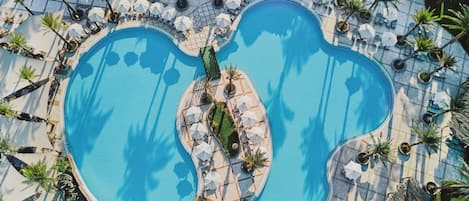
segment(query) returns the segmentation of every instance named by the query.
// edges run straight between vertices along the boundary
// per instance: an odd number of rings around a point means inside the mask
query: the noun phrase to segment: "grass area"
[[[454,0],[450,1],[446,0],[425,0],[425,7],[435,9],[435,12],[439,13],[439,12],[441,8],[441,2],[444,1],[444,14],[447,15],[453,15],[447,10],[451,9],[457,11],[461,10],[460,9],[459,3],[469,5],[469,0]],[[459,41],[467,53],[469,53],[469,35],[465,35],[467,36],[462,37]],[[445,27],[446,31],[447,30],[454,36],[458,34],[458,31],[452,30]],[[449,20],[445,19],[442,20],[438,22],[441,24],[449,24],[450,22]]]
[[[223,145],[225,152],[231,156],[237,155],[239,149],[232,149],[232,143],[239,143],[239,139],[232,120],[228,110],[225,103],[218,103],[212,111],[211,116],[210,114],[211,120],[210,124],[213,130]]]

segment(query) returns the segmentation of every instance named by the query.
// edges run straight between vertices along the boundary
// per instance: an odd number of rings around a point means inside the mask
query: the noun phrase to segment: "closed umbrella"
[[[105,14],[104,10],[101,8],[97,7],[93,7],[93,8],[89,10],[88,15],[88,19],[92,22],[105,22],[104,18]]]
[[[393,21],[397,20],[398,18],[399,13],[397,9],[393,7],[389,7],[387,8],[383,8],[383,17],[392,22]]]
[[[236,100],[236,107],[239,111],[243,112],[249,110],[254,104],[254,102],[251,97],[247,96],[243,96],[237,99]]]
[[[255,113],[251,111],[247,111],[241,115],[241,122],[243,126],[247,127],[251,127],[258,121],[257,117]]]
[[[225,13],[223,13],[219,14],[216,18],[216,22],[217,26],[218,26],[222,28],[224,28],[231,25],[232,22],[231,21],[230,15],[229,15]]]
[[[148,11],[149,7],[149,2],[146,0],[138,0],[134,3],[133,7],[134,11],[138,13],[144,13]]]
[[[159,15],[163,12],[164,6],[163,4],[159,2],[156,2],[151,4],[149,9],[151,14],[157,16],[155,15]]]
[[[362,174],[362,172],[361,165],[357,163],[352,160],[344,166],[344,171],[345,177],[349,179],[354,181],[355,182]]]
[[[206,175],[204,179],[205,187],[210,190],[216,190],[221,183],[221,176],[215,171],[211,171]]]
[[[189,132],[192,138],[196,140],[200,140],[201,139],[208,134],[208,131],[207,126],[206,126],[201,123],[197,123],[190,126]]]
[[[198,122],[202,119],[203,113],[202,111],[199,107],[193,106],[187,110],[185,114],[185,118],[188,123],[193,123]]]
[[[439,91],[441,92],[437,92],[434,97],[433,102],[436,105],[442,110],[445,110],[450,108],[451,101],[451,97],[445,92],[443,91]]]
[[[162,18],[168,21],[169,21],[173,20],[176,14],[176,12],[175,8],[172,8],[168,7],[164,9],[161,15]]]
[[[176,18],[174,22],[175,29],[179,31],[186,31],[192,27],[192,20],[188,17],[184,16],[180,16]]]
[[[384,32],[381,36],[381,41],[384,46],[389,46],[387,47],[394,46],[397,42],[397,37],[394,33],[390,32]]]
[[[264,137],[265,129],[264,129],[260,127],[254,127],[246,131],[248,139],[252,142],[252,143],[257,144],[263,141],[264,139]]]
[[[227,7],[227,8],[231,9],[235,9],[239,8],[241,4],[241,0],[226,0],[225,4]]]
[[[120,0],[117,5],[117,11],[123,14],[126,14],[130,12],[131,6],[130,2],[127,0]]]
[[[198,158],[203,161],[207,161],[209,159],[213,156],[213,151],[209,144],[205,143],[207,142],[202,142],[202,143],[196,146],[194,152],[194,153],[197,157]]]
[[[69,26],[67,31],[69,36],[74,38],[75,37],[81,37],[83,34],[84,33],[82,25],[77,23],[75,23]]]
[[[364,39],[369,39],[373,37],[374,37],[375,33],[375,29],[369,24],[368,23],[360,25],[358,31],[360,35],[361,38]]]

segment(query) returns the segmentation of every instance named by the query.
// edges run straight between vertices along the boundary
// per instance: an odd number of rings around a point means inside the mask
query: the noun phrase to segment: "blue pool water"
[[[318,20],[306,10],[292,3],[275,1],[268,1],[255,6],[246,12],[232,41],[217,54],[221,65],[234,64],[247,73],[254,84],[266,108],[271,124],[274,153],[271,173],[260,200],[272,201],[287,200],[304,200],[323,201],[327,198],[326,162],[333,149],[348,138],[368,132],[378,127],[387,117],[392,105],[392,90],[388,80],[375,63],[356,53],[345,49],[330,46],[324,41]],[[79,170],[86,184],[96,198],[101,201],[114,200],[134,201],[157,200],[193,200],[197,186],[196,173],[189,157],[178,142],[175,126],[175,114],[181,96],[192,80],[204,74],[200,58],[190,57],[179,51],[165,35],[153,30],[136,28],[114,32],[101,41],[82,57],[78,66],[70,81],[65,107],[66,130],[70,149]]]

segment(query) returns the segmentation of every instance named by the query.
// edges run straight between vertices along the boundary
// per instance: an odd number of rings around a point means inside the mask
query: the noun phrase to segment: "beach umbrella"
[[[162,18],[169,21],[173,20],[176,14],[176,12],[175,8],[167,7],[163,10],[163,11],[161,15]]]
[[[146,0],[138,0],[134,3],[133,7],[134,11],[138,13],[143,13],[147,12],[147,11],[149,8],[149,2]]]
[[[375,34],[375,30],[372,25],[371,25],[367,23],[365,24],[360,25],[358,31],[360,35],[361,38],[364,39],[368,39],[372,38]]]
[[[226,27],[231,25],[232,22],[231,21],[230,15],[229,15],[225,13],[223,13],[219,14],[216,18],[216,22],[217,26],[218,26],[222,28]]]
[[[208,131],[207,126],[206,126],[201,123],[195,123],[197,124],[192,124],[189,130],[189,132],[192,138],[196,140],[200,140],[201,139],[208,134]]]
[[[185,116],[186,121],[190,123],[198,122],[202,119],[203,113],[200,107],[192,106],[186,111]]]
[[[384,46],[389,46],[387,47],[394,46],[397,42],[397,36],[392,32],[384,32],[381,36],[381,41]]]
[[[239,8],[241,4],[241,0],[226,0],[225,4],[227,7],[227,8],[231,9],[235,9]]]
[[[90,9],[88,13],[88,19],[92,22],[105,22],[104,18],[105,14],[104,10],[102,8],[98,7],[94,7]]]
[[[344,166],[344,171],[345,177],[349,179],[354,181],[354,182],[362,175],[362,171],[361,166],[360,164],[355,162],[355,161],[352,160]]]
[[[174,22],[175,29],[179,31],[186,31],[192,27],[192,21],[189,17],[185,16],[180,16],[176,18]]]
[[[129,0],[120,0],[117,5],[117,11],[123,14],[129,13],[131,8],[131,4],[130,4]]]
[[[202,142],[202,143],[196,146],[194,150],[194,153],[197,157],[198,158],[203,161],[207,161],[209,159],[213,156],[213,150],[211,146],[205,142]]]
[[[246,131],[248,139],[255,144],[262,142],[264,139],[265,129],[264,129],[260,127],[254,127]]]
[[[437,92],[434,97],[433,102],[436,105],[442,110],[445,110],[450,108],[451,102],[451,98],[446,92],[442,91],[438,92]]]
[[[254,104],[254,102],[251,97],[247,96],[243,96],[237,99],[236,100],[236,107],[239,111],[243,112],[249,110]]]
[[[258,119],[255,113],[251,111],[247,111],[241,115],[241,121],[243,126],[248,127],[252,127],[258,120]]]
[[[154,15],[160,15],[162,12],[164,8],[164,5],[163,4],[159,2],[156,2],[151,4],[149,9],[151,14]]]
[[[70,25],[67,30],[69,36],[74,38],[75,37],[81,37],[83,35],[84,31],[82,25],[77,23],[73,23],[75,24]]]
[[[210,190],[216,190],[221,183],[221,177],[216,171],[212,171],[208,173],[204,178],[205,187]]]
[[[398,18],[399,13],[397,9],[393,7],[389,7],[387,8],[383,8],[383,13],[382,11],[383,17],[392,22],[393,21],[397,20]]]

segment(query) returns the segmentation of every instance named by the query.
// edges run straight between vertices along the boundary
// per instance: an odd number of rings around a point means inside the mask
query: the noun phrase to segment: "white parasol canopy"
[[[149,7],[149,2],[146,0],[138,0],[134,3],[133,7],[134,11],[138,13],[144,13],[148,11]]]
[[[359,32],[361,38],[364,39],[369,39],[375,36],[375,30],[372,25],[371,25],[367,23],[359,26],[358,32]]]
[[[231,21],[230,15],[229,15],[225,13],[223,13],[219,14],[216,18],[216,23],[218,27],[224,28],[231,25],[232,22]]]
[[[70,25],[67,30],[69,36],[74,38],[75,37],[81,37],[84,33],[82,25],[77,23],[73,23],[75,24]]]
[[[241,115],[241,122],[243,126],[248,127],[252,127],[258,120],[257,116],[254,112],[250,111],[247,111]]]
[[[185,16],[180,16],[176,18],[174,22],[175,29],[179,31],[186,31],[192,27],[192,21],[189,17]]]
[[[361,165],[357,163],[352,160],[344,166],[344,171],[345,177],[349,179],[354,181],[354,182],[361,176],[362,172]]]
[[[248,139],[252,142],[252,143],[257,144],[263,141],[264,139],[264,137],[265,129],[264,129],[260,127],[254,127],[246,131]]]
[[[383,17],[392,22],[393,21],[397,20],[398,18],[399,13],[397,9],[393,7],[389,7],[387,8],[383,8]]]
[[[254,102],[252,98],[248,96],[243,96],[237,99],[236,100],[236,107],[239,111],[243,112],[249,110],[254,104]]]
[[[161,15],[162,18],[169,21],[173,20],[176,14],[176,12],[175,8],[170,7],[166,7],[163,11]]]
[[[387,47],[394,46],[397,42],[397,37],[394,33],[390,32],[384,32],[381,36],[381,41],[384,46],[389,46]]]
[[[451,97],[444,91],[439,91],[441,92],[437,92],[434,97],[433,102],[436,105],[442,110],[445,110],[450,108],[451,104]]]
[[[227,8],[231,9],[235,9],[239,8],[241,4],[241,0],[226,0],[225,4]]]
[[[117,5],[117,11],[123,14],[126,14],[130,12],[131,6],[130,1],[128,0],[120,0]]]
[[[105,22],[104,15],[105,17],[105,13],[103,9],[99,7],[94,7],[90,9],[88,13],[88,17],[91,22]]]
[[[211,171],[206,175],[204,179],[205,187],[209,189],[210,190],[216,190],[221,183],[221,176],[215,171]]]
[[[213,150],[211,146],[205,142],[202,142],[202,143],[196,146],[194,150],[194,153],[197,157],[198,158],[203,161],[207,161],[209,159],[213,156]]]
[[[151,4],[149,9],[151,14],[154,15],[159,15],[163,12],[164,6],[163,4],[159,2],[156,2]]]
[[[201,139],[208,134],[208,130],[206,126],[201,123],[197,123],[192,125],[191,126],[189,130],[189,134],[190,133],[192,138],[196,140],[200,140]]]
[[[192,106],[187,110],[185,114],[185,118],[188,123],[193,123],[198,122],[202,119],[203,113],[200,107]]]

